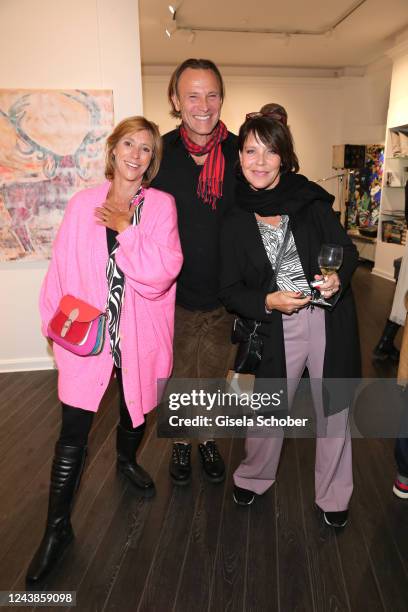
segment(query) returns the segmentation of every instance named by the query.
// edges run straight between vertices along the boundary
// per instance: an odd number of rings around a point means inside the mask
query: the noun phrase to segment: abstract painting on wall
[[[347,208],[347,229],[353,229],[360,227],[378,225],[384,158],[384,145],[366,145],[366,154],[365,165],[362,169],[356,170],[350,175],[349,180]]]
[[[0,262],[49,259],[51,252],[51,247],[68,201],[73,194],[81,189],[94,186],[104,179],[104,151],[105,141],[113,126],[113,101],[112,90],[10,90],[0,89]]]

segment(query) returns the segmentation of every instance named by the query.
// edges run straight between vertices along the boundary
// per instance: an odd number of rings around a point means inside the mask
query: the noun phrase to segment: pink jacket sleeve
[[[120,246],[116,254],[116,262],[125,275],[126,279],[130,286],[142,296],[152,300],[160,298],[171,286],[180,272],[183,260],[177,225],[177,214],[174,199],[166,193],[164,199],[160,198],[154,210],[154,220],[145,226],[131,226],[116,236]]]

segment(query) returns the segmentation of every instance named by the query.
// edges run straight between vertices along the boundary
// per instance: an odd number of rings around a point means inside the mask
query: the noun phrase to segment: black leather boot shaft
[[[55,449],[55,453],[52,465],[47,521],[45,533],[38,549],[32,560],[26,575],[27,583],[37,583],[44,579],[57,563],[66,547],[73,538],[70,516],[75,493],[78,488],[86,457],[86,447],[65,446],[57,443]]]
[[[136,453],[142,441],[144,433],[144,429],[140,431],[129,431],[125,429],[119,424],[117,428],[117,436],[116,440],[117,452],[117,464],[119,471],[127,477],[133,485],[147,493],[154,494],[154,484],[152,479],[148,473],[136,462]]]
[[[386,324],[381,337],[378,343],[373,352],[373,358],[377,360],[385,360],[389,358],[394,361],[399,361],[399,352],[394,346],[393,342],[398,331],[400,327],[400,325],[390,320],[387,320]]]

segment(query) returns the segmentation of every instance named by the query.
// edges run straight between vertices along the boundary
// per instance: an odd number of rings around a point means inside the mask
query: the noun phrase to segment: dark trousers
[[[228,372],[232,367],[236,349],[231,342],[231,330],[234,317],[222,307],[208,312],[202,311],[190,311],[180,306],[176,306],[175,316],[174,349],[174,361],[172,377],[177,378],[225,378]]]
[[[395,458],[397,463],[398,471],[400,475],[408,478],[408,438],[397,438],[395,446]]]
[[[408,478],[408,440],[407,436],[408,428],[408,387],[406,387],[403,392],[403,409],[401,418],[400,431],[401,437],[396,438],[395,449],[395,458],[397,465],[398,472],[400,475]]]
[[[175,310],[174,355],[172,378],[191,379],[183,384],[182,392],[189,392],[193,388],[199,387],[209,392],[218,390],[217,379],[225,379],[229,370],[233,367],[236,348],[231,342],[231,330],[234,318],[222,307],[209,311],[190,311],[177,305]],[[212,435],[202,433],[198,438],[202,441],[206,440]],[[185,439],[185,433],[174,431],[174,436],[178,435],[179,439]],[[194,411],[189,416],[195,416]]]
[[[93,421],[95,413],[85,409],[70,406],[61,402],[62,408],[62,425],[58,443],[69,446],[86,446]],[[121,426],[128,431],[143,431],[145,427],[145,423],[136,428],[133,427],[130,415],[126,405],[123,388],[121,369],[115,367],[116,376],[118,383],[120,395],[119,410]]]

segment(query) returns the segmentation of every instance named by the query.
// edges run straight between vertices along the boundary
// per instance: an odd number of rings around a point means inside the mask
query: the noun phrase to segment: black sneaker
[[[214,440],[209,440],[198,445],[198,449],[201,459],[204,472],[206,476],[211,482],[216,483],[222,482],[225,478],[225,465]]]
[[[243,506],[247,506],[252,504],[257,494],[254,492],[234,485],[233,492],[233,498],[236,504]]]
[[[335,511],[333,512],[323,511],[324,522],[328,525],[338,529],[345,527],[348,521],[348,509],[343,511]]]
[[[189,484],[191,477],[191,444],[186,442],[177,442],[173,444],[172,455],[169,467],[170,475],[174,484],[179,485],[185,485]]]

